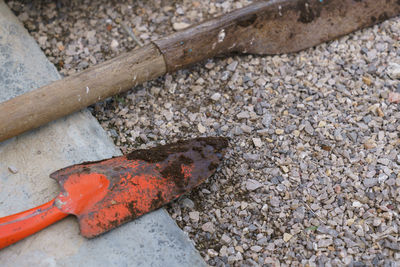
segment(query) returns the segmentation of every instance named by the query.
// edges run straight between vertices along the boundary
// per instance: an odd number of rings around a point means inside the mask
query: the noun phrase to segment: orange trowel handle
[[[49,202],[35,208],[22,212],[12,215],[6,217],[0,218],[0,249],[8,246],[28,236],[33,234],[50,225],[56,222],[69,215],[59,210],[54,204],[54,199]]]

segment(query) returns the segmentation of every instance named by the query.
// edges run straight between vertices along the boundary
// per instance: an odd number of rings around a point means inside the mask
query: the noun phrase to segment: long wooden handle
[[[110,96],[127,90],[140,83],[157,77],[165,73],[175,71],[210,57],[231,52],[265,54],[274,54],[296,52],[343,35],[400,14],[399,0],[367,0],[363,1],[345,0],[307,1],[299,0],[277,0],[273,1],[257,1],[245,7],[164,37],[147,46],[123,55],[82,72],[0,104],[0,142],[6,139],[78,110]]]
[[[14,98],[5,102],[0,104],[0,142],[9,138],[38,127],[56,119],[79,110],[113,95],[126,91],[136,85],[160,76],[166,73],[166,67],[163,57],[155,45],[151,44],[137,49],[95,66],[84,71],[55,82]]]
[[[0,219],[0,250],[24,238],[33,234],[58,221],[69,215],[68,213],[64,213],[55,206],[54,199],[49,202],[35,208],[16,214],[1,218]]]

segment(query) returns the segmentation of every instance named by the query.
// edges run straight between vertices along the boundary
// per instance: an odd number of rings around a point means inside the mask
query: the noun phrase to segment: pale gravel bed
[[[395,18],[373,27],[296,54],[275,56],[237,55],[208,60],[192,67],[140,85],[128,92],[94,105],[91,110],[103,127],[124,152],[197,136],[231,136],[230,149],[217,173],[198,189],[168,206],[168,211],[177,223],[191,238],[208,264],[212,266],[399,266],[400,258],[400,173],[400,112],[397,98],[400,91],[400,74],[396,74],[400,65],[400,18]],[[192,24],[250,3],[250,1],[122,1],[37,1],[25,5],[17,1],[8,1],[8,5],[16,13],[49,58],[65,76],[138,47],[121,27],[121,21],[129,26],[143,43],[147,43],[188,24]]]

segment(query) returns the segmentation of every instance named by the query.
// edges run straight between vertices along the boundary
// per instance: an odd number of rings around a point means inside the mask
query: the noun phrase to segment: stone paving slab
[[[0,266],[170,266],[205,266],[204,261],[186,236],[164,210],[160,209],[92,240],[80,237],[77,219],[71,216],[22,241],[0,251]],[[55,197],[59,191],[58,184],[47,176],[52,172],[66,166],[84,161],[97,160],[121,154],[96,120],[86,109],[30,132],[0,143],[0,217],[28,209],[46,202]],[[60,78],[55,68],[46,58],[38,46],[21,24],[4,3],[0,0],[0,102],[4,101]],[[10,167],[18,172],[14,175],[9,169]]]

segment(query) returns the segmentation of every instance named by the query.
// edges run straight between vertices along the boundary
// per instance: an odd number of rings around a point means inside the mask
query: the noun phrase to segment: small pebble
[[[197,127],[199,132],[203,134],[204,133],[206,132],[206,129],[200,122]]]
[[[243,155],[244,159],[250,161],[258,161],[260,159],[260,155],[258,154],[247,153]]]
[[[195,206],[193,201],[188,198],[184,198],[182,201],[183,206],[184,206],[190,209],[193,209],[194,207]]]
[[[13,174],[17,174],[18,173],[18,169],[14,166],[10,165],[9,167],[8,165],[8,170]]]
[[[238,64],[238,61],[234,61],[227,66],[227,70],[231,71],[235,71]]]
[[[257,181],[252,179],[248,179],[246,182],[246,189],[250,191],[253,191],[263,186],[260,182]]]
[[[254,146],[260,148],[258,147],[262,147],[262,142],[260,138],[254,138],[252,139]]]
[[[189,216],[192,221],[197,222],[199,221],[200,217],[200,213],[197,211],[192,211],[194,212],[189,212]]]
[[[283,238],[284,242],[288,242],[293,236],[292,235],[288,233],[284,233],[283,236]]]
[[[396,104],[400,103],[400,93],[396,92],[389,92],[389,95],[388,100],[390,103],[394,103]]]
[[[376,185],[378,181],[378,179],[374,178],[367,178],[363,180],[364,185],[367,187],[372,187]],[[353,205],[354,207],[354,202]]]
[[[119,44],[117,40],[113,39],[111,42],[110,47],[114,50],[116,50],[118,48]]]
[[[214,257],[218,256],[218,252],[216,252],[216,251],[212,249],[208,249],[208,254],[210,257]]]
[[[262,250],[262,247],[257,245],[256,246],[252,246],[250,249],[254,252],[258,253],[259,252]]]
[[[332,239],[328,239],[322,238],[324,239],[320,239],[318,242],[318,247],[323,248],[327,247],[333,244],[333,240]]]
[[[221,240],[224,244],[228,245],[230,244],[232,240],[229,236],[224,233],[221,237]]]
[[[388,67],[387,70],[388,75],[393,79],[400,79],[400,64],[392,62],[390,62]]]
[[[208,222],[202,225],[202,230],[206,232],[213,233],[215,232],[215,228],[212,222]]]
[[[221,94],[219,93],[214,93],[211,97],[212,100],[216,101],[220,100],[221,96]]]
[[[372,83],[371,79],[367,77],[364,76],[362,79],[364,83],[368,86],[370,86]]]
[[[246,119],[250,117],[250,116],[248,111],[243,111],[239,113],[238,112],[237,117],[239,119]]]
[[[189,27],[190,25],[190,24],[183,22],[175,22],[177,23],[173,23],[173,29],[177,31],[179,31]]]
[[[242,124],[240,127],[243,131],[245,133],[251,133],[253,130],[254,129],[246,124]]]

